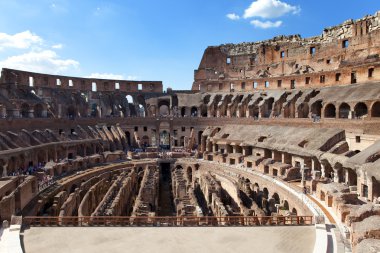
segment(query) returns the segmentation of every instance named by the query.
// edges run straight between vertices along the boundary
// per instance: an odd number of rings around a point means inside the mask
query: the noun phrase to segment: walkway
[[[82,227],[78,228],[70,227],[49,228],[39,227],[33,227],[24,232],[25,253],[79,253],[84,252],[101,253],[105,252],[122,253],[136,252],[143,253],[161,252],[172,253],[205,253],[212,252],[225,253],[236,252],[285,253],[312,253],[314,248],[316,230],[314,226],[277,227],[126,227],[106,227],[94,228]]]

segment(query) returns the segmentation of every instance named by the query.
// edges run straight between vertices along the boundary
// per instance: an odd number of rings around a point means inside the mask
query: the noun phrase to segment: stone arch
[[[263,189],[263,195],[267,200],[269,196],[269,192],[267,188],[265,186]]]
[[[159,111],[159,115],[162,116],[169,116],[170,114],[170,105],[169,101],[165,101],[167,100],[163,101],[160,101],[158,105]]]
[[[380,117],[380,101],[378,101],[374,103],[371,108],[371,117]]]
[[[324,117],[327,118],[335,118],[336,116],[336,109],[335,105],[330,103],[331,104],[327,104],[324,111]]]
[[[127,103],[132,104],[134,103],[134,100],[132,96],[130,95],[126,95],[126,97]]]
[[[355,116],[358,118],[360,118],[368,114],[368,109],[366,104],[362,102],[360,102],[356,104],[354,108]]]
[[[126,138],[128,146],[131,146],[131,135],[129,131],[125,131]]]
[[[29,104],[25,103],[23,103],[20,108],[20,114],[22,118],[28,118],[29,116],[30,107]]]
[[[186,107],[182,107],[181,110],[181,117],[185,117],[186,115]]]
[[[197,107],[193,106],[191,109],[191,116],[193,117],[197,117],[198,115],[198,111]]]
[[[321,114],[322,110],[322,100],[318,100],[314,102],[311,106],[311,113],[317,116],[321,117],[322,113]]]
[[[43,113],[44,109],[42,105],[42,104],[39,103],[35,105],[34,108],[34,117],[37,118],[41,118],[43,117]]]
[[[289,204],[287,200],[284,200],[283,205],[283,209],[285,210],[289,210]]]
[[[278,193],[275,192],[272,196],[272,197],[275,201],[276,204],[280,204],[281,200],[280,202],[280,198],[278,194]]]
[[[349,105],[346,103],[342,103],[339,107],[339,118],[348,118],[350,113],[350,109],[351,110]]]
[[[261,117],[268,118],[269,118],[272,112],[274,105],[274,99],[275,98],[271,97],[266,100],[265,101],[263,106],[261,107],[262,111]]]

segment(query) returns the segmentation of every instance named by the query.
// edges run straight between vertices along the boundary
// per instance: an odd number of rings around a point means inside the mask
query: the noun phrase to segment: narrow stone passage
[[[161,166],[160,174],[159,195],[159,203],[158,216],[175,216],[175,206],[174,208],[172,189],[171,178],[170,163],[162,163]]]

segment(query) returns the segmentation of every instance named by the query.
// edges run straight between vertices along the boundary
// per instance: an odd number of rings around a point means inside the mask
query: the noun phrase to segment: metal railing
[[[44,216],[29,216],[23,218],[23,226],[77,226],[81,227],[88,226],[167,226],[179,227],[186,226],[209,226],[213,227],[224,226],[285,226],[308,225],[313,225],[313,216],[226,216],[222,217],[204,216],[199,217],[193,216],[177,216],[161,217],[155,216],[151,217],[145,216],[132,217],[126,216],[84,216],[82,217],[76,216],[54,217]]]

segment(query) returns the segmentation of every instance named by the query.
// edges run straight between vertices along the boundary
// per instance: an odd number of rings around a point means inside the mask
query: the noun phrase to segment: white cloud
[[[51,47],[54,49],[62,49],[63,47],[63,45],[61,44],[56,44]]]
[[[282,16],[288,13],[296,14],[300,12],[301,8],[298,6],[293,6],[284,2],[282,2],[279,0],[257,0],[253,2],[252,2],[250,6],[244,11],[244,13],[243,17],[247,19],[248,18],[254,17],[269,18],[277,18]]]
[[[138,80],[138,76],[136,76],[128,75],[126,79],[129,80]]]
[[[274,21],[276,22],[267,21],[253,20],[249,22],[251,23],[251,24],[258,28],[266,29],[271,28],[276,28],[281,26],[282,25],[282,21]]]
[[[42,44],[43,40],[42,38],[37,35],[34,34],[27,30],[27,31],[22,32],[11,35],[4,33],[0,33],[0,50],[2,50],[6,48],[27,49],[31,47],[33,45],[38,45]]]
[[[32,51],[22,54],[14,56],[11,56],[4,60],[0,62],[0,67],[10,68],[23,70],[28,71],[46,73],[56,74],[63,73],[71,69],[77,69],[79,66],[79,62],[71,59],[61,59],[54,51],[50,50],[40,50],[36,51]]]
[[[227,14],[226,17],[231,20],[239,20],[240,18],[240,16],[234,13],[229,13],[231,14]]]
[[[124,76],[123,75],[108,73],[93,73],[86,77],[91,78],[105,79],[118,80],[123,80],[124,78]]]

